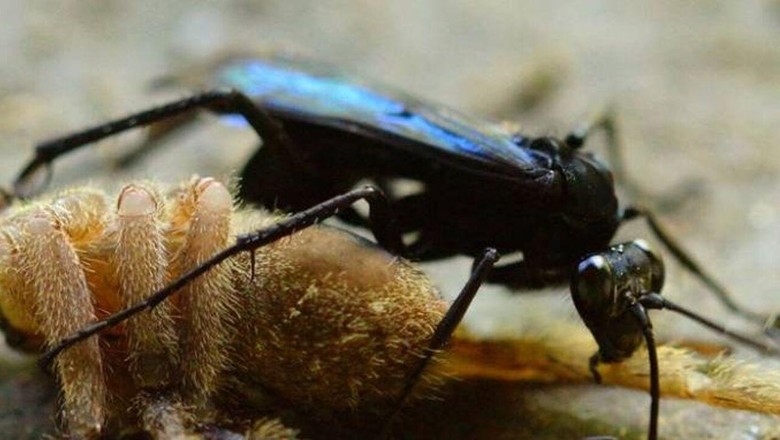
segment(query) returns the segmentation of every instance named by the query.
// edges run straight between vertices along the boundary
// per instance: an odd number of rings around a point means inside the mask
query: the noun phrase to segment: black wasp
[[[489,246],[503,253],[521,252],[523,260],[495,267],[487,281],[519,288],[533,288],[572,281],[574,296],[603,296],[607,301],[575,301],[601,348],[593,363],[618,361],[627,355],[623,351],[617,357],[604,336],[629,332],[623,321],[610,330],[617,316],[635,314],[638,324],[631,332],[650,328],[646,315],[632,310],[666,306],[649,300],[625,302],[625,297],[646,294],[629,274],[655,270],[653,253],[619,262],[620,275],[593,263],[593,254],[603,253],[604,262],[619,257],[608,246],[620,225],[641,216],[674,257],[712,290],[726,307],[753,320],[764,321],[764,317],[739,307],[721,285],[702,270],[661,227],[650,210],[639,207],[619,208],[612,173],[600,160],[581,148],[594,130],[604,130],[614,153],[618,152],[613,120],[609,115],[564,138],[534,137],[503,131],[496,124],[475,120],[443,107],[428,104],[406,94],[344,75],[335,68],[278,55],[266,57],[237,58],[218,65],[210,86],[231,88],[236,91],[203,93],[39,145],[35,157],[18,177],[15,187],[18,197],[37,192],[34,176],[63,153],[132,128],[187,114],[198,107],[222,114],[240,114],[262,138],[262,146],[243,168],[241,198],[269,207],[300,211],[349,191],[360,181],[370,181],[389,195],[391,214],[362,216],[352,209],[342,209],[338,216],[349,222],[370,227],[381,245],[394,252],[418,260],[434,260],[460,254],[476,257]],[[578,266],[599,268],[597,279],[613,277],[612,290],[603,282],[595,286],[579,283]],[[420,183],[421,191],[410,195],[395,195],[395,182],[408,179]],[[610,306],[610,315],[585,308]],[[416,237],[408,243],[401,239],[407,233]],[[652,366],[657,382],[657,365]],[[657,408],[657,391],[652,398]]]

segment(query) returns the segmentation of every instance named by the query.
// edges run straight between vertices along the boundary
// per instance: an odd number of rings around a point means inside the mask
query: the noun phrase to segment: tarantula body
[[[412,265],[347,232],[316,225],[254,251],[233,257],[191,282],[169,300],[59,354],[53,366],[60,387],[65,431],[78,437],[93,437],[135,427],[161,439],[193,429],[193,421],[241,424],[284,409],[314,423],[348,415],[357,420],[392,410],[448,308],[428,279]],[[285,217],[249,210],[236,210],[227,187],[211,178],[193,180],[167,194],[150,182],[127,184],[114,203],[102,192],[88,187],[69,190],[48,199],[11,207],[0,221],[0,312],[9,345],[38,353],[88,324],[137,303],[233,243],[237,234],[264,228]],[[434,385],[438,377],[428,368],[422,378],[425,385]],[[254,433],[268,428],[268,424],[254,425]],[[289,438],[295,431],[279,429]]]

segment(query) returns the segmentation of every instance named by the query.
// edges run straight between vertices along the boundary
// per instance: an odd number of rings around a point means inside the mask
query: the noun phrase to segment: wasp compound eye
[[[645,267],[648,267],[651,282],[650,291],[655,292],[661,292],[665,279],[665,270],[663,261],[661,255],[656,252],[645,240],[639,239],[631,241],[631,244],[643,252],[648,262]]]
[[[603,255],[595,255],[586,258],[580,262],[571,282],[571,290],[574,302],[581,316],[587,321],[596,318],[611,307],[614,288],[614,276],[608,260]]]

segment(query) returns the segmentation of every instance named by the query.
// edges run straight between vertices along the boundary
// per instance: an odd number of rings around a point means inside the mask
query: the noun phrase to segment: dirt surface
[[[230,50],[284,48],[308,54],[471,113],[518,122],[528,134],[564,134],[610,103],[619,117],[628,173],[650,194],[668,194],[690,186],[697,189],[680,207],[662,213],[662,219],[708,269],[737,293],[739,301],[758,311],[780,311],[780,213],[776,202],[780,187],[780,80],[780,1],[708,1],[688,2],[665,0],[642,4],[619,1],[412,1],[376,2],[361,0],[195,2],[175,1],[117,1],[47,2],[2,0],[0,4],[0,136],[0,178],[9,182],[35,142],[182,95],[181,91],[151,92],[150,81]],[[489,381],[458,384],[449,404],[431,404],[423,425],[454,438],[574,438],[588,434],[608,434],[640,439],[645,426],[648,398],[644,393],[595,387],[501,385]],[[225,127],[206,117],[203,124],[131,170],[119,173],[112,168],[121,139],[72,156],[58,166],[54,186],[82,182],[87,178],[111,188],[130,178],[180,179],[194,173],[223,175],[238,169],[254,148],[253,134]],[[30,362],[6,351],[2,356],[0,427],[6,438],[35,438],[52,426],[52,391]],[[473,332],[486,335],[531,325],[553,325],[578,319],[564,288],[519,298],[494,287],[483,292],[467,320]],[[667,438],[770,438],[778,419],[750,413],[721,410],[686,401],[663,400],[661,435]],[[688,274],[668,258],[667,296],[723,320],[729,327],[757,330],[729,314]],[[714,335],[682,319],[654,314],[661,340],[720,340]],[[446,292],[456,292],[465,278],[468,261],[437,263],[428,267]],[[623,228],[619,238],[653,237],[642,224]],[[598,153],[604,153],[602,138],[590,142]],[[755,359],[751,352],[740,349],[736,355]]]

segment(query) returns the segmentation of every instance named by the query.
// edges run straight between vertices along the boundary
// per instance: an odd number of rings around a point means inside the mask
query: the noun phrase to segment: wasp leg
[[[598,351],[592,355],[589,359],[589,369],[595,384],[602,384],[602,377],[599,371],[598,372],[598,367],[601,362],[601,357]]]
[[[414,370],[410,373],[405,385],[398,397],[392,411],[384,423],[380,432],[379,438],[385,438],[389,433],[389,429],[393,421],[401,410],[416,384],[434,355],[447,343],[469,307],[479,288],[484,282],[494,265],[501,258],[495,249],[487,248],[475,261],[475,267],[465,285],[448,310],[438,325],[432,336],[424,356]]]
[[[487,279],[487,282],[505,285],[514,289],[537,289],[560,283],[560,280],[568,278],[571,272],[571,265],[564,265],[547,268],[543,271],[537,270],[529,265],[524,261],[519,261],[495,267]]]
[[[404,244],[403,256],[416,261],[429,261],[438,260],[462,254],[456,243],[453,243],[453,234],[441,230],[439,221],[441,220],[430,216],[431,206],[436,195],[427,190],[422,192],[405,196],[395,200],[391,199],[391,203],[397,228],[402,234],[418,234],[415,238]],[[477,253],[470,255],[476,258],[474,265],[478,260]],[[492,277],[495,272],[491,272]]]
[[[606,138],[607,154],[615,179],[627,192],[631,199],[648,201],[662,212],[674,211],[701,192],[701,185],[694,181],[689,181],[683,184],[679,189],[663,195],[656,195],[650,194],[639,185],[629,174],[626,170],[626,164],[623,154],[624,149],[620,140],[619,128],[615,111],[611,106],[600,112],[591,122],[580,127],[566,136],[565,141],[570,147],[576,149],[582,147],[590,136],[595,132],[602,131]]]
[[[377,187],[385,196],[392,205],[393,203],[393,210],[397,213],[395,217],[401,233],[406,232],[401,227],[399,214],[399,210],[395,205],[396,201],[395,200],[393,188],[389,179],[381,178],[373,179],[371,180],[370,185]],[[370,228],[370,221],[354,208],[350,207],[339,212],[338,216],[340,220],[351,225],[366,228]]]
[[[14,185],[15,195],[22,198],[29,197],[40,192],[47,182],[39,183],[34,178],[41,169],[48,169],[53,161],[60,156],[84,146],[134,128],[148,125],[185,114],[194,109],[203,108],[219,113],[234,113],[242,115],[263,140],[266,147],[294,154],[290,149],[291,143],[281,124],[256,105],[245,95],[237,91],[209,91],[157,107],[42,143],[36,146],[34,158],[26,165],[16,179]]]
[[[657,440],[658,419],[658,415],[660,400],[660,376],[658,363],[656,346],[653,332],[652,325],[646,312],[642,297],[638,300],[634,301],[630,304],[628,309],[636,318],[645,338],[650,366],[650,384],[651,406],[648,434],[648,440]],[[601,359],[600,353],[598,351],[589,358],[589,370],[596,384],[602,383],[602,377],[598,369]],[[588,439],[609,438],[613,437],[588,437]]]
[[[403,245],[387,200],[380,190],[372,186],[366,186],[332,198],[304,211],[295,214],[284,220],[261,231],[241,236],[236,246],[242,247],[247,250],[251,250],[274,241],[282,237],[331,217],[360,200],[365,200],[369,205],[369,219],[372,232],[380,246],[394,254],[401,254]]]
[[[723,305],[728,309],[737,314],[762,325],[766,322],[768,317],[746,309],[735,302],[731,293],[708,273],[692,258],[690,253],[682,248],[679,242],[674,238],[667,231],[658,221],[655,216],[650,210],[640,207],[627,207],[621,215],[621,223],[643,217],[654,234],[680,264],[702,282],[709,290],[713,292]]]
[[[437,260],[457,255],[459,251],[446,244],[448,240],[442,238],[440,230],[432,222],[439,221],[430,217],[431,195],[427,190],[423,192],[402,197],[396,200],[391,199],[392,206],[398,230],[403,234],[418,234],[414,240],[404,245],[403,256],[418,261],[428,261]]]
[[[780,350],[777,346],[764,343],[752,338],[730,330],[719,324],[679,305],[673,303],[659,294],[655,293],[642,295],[638,301],[647,309],[655,309],[659,310],[663,309],[675,312],[683,315],[697,322],[702,325],[722,334],[741,343],[749,346],[764,353],[778,355]]]

